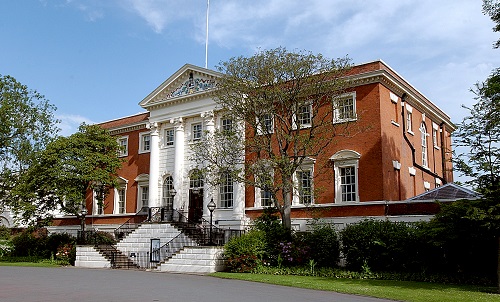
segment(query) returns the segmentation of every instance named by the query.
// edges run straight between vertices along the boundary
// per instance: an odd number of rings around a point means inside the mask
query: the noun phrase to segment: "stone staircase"
[[[210,247],[200,247],[196,241],[191,238],[195,234],[187,235],[181,231],[179,225],[168,223],[143,223],[136,229],[130,233],[114,246],[101,246],[97,247],[77,246],[77,260],[74,266],[89,267],[133,268],[138,268],[180,273],[191,273],[198,274],[215,272],[223,269],[222,252],[222,248]],[[159,240],[161,249],[161,256],[158,258],[164,262],[151,262],[151,239],[155,239]]]
[[[224,268],[224,262],[222,259],[222,253],[223,249],[219,247],[186,247],[180,252],[174,255],[169,259],[160,265],[159,271],[165,272],[178,273],[201,274],[212,273],[218,271],[222,271]]]

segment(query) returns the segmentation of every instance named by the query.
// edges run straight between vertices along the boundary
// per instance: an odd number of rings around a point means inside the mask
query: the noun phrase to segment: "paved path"
[[[92,301],[107,302],[146,302],[161,301],[184,302],[196,301],[209,302],[224,302],[228,301],[245,302],[292,302],[296,301],[325,302],[339,301],[346,302],[381,302],[386,300],[321,291],[310,290],[233,280],[228,280],[205,276],[158,273],[131,270],[87,269],[70,267],[61,268],[12,267],[0,266],[0,302],[65,302]]]

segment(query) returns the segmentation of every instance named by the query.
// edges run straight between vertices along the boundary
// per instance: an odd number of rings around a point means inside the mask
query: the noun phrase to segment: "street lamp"
[[[85,216],[86,216],[88,212],[85,206],[83,206],[80,213],[81,215],[81,225],[82,243],[84,244],[86,243],[85,228]]]
[[[209,203],[208,203],[207,207],[210,212],[210,234],[209,232],[210,240],[210,245],[213,245],[212,238],[212,227],[213,213],[214,209],[215,211],[216,205],[213,200],[213,197]]]

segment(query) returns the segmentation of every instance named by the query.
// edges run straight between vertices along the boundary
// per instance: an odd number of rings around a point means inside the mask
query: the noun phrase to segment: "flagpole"
[[[209,4],[210,0],[207,0],[206,20],[206,37],[205,54],[205,68],[208,68],[208,43],[209,25]]]

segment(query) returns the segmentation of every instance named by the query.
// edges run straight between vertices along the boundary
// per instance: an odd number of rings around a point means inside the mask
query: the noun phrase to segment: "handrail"
[[[148,207],[142,207],[138,212],[119,227],[118,228],[114,230],[115,238],[119,240],[127,235],[137,228],[138,225],[148,219]]]

